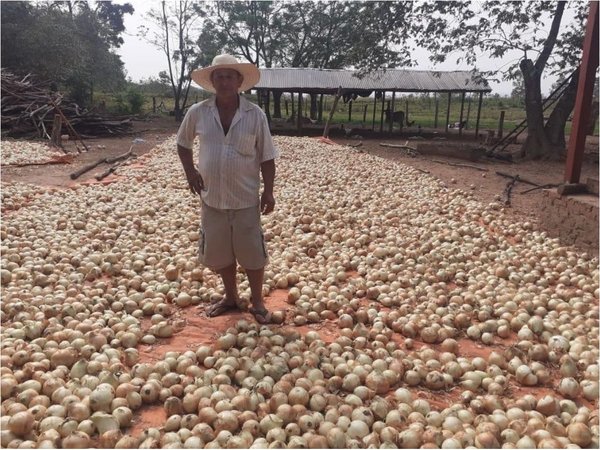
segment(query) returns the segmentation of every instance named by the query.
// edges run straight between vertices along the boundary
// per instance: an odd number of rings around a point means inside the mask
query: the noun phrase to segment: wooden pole
[[[505,116],[505,112],[503,109],[500,113],[500,116],[498,126],[498,132],[497,134],[498,140],[502,139],[503,135],[504,122]]]
[[[437,96],[437,93],[435,93],[435,105],[434,124],[434,129],[437,129],[438,127],[438,122],[439,104],[439,100]]]
[[[461,106],[459,124],[459,136],[462,136],[463,126],[463,117],[465,98],[465,92],[462,92],[461,99]]]
[[[62,149],[62,140],[61,136],[62,130],[62,120],[60,114],[55,114],[52,127],[51,140],[53,145]]]
[[[368,106],[368,104],[365,104],[363,110],[363,125],[366,121],[366,118]]]
[[[302,118],[303,114],[302,109],[303,105],[302,92],[298,92],[298,98],[297,113],[298,111],[297,118],[297,128],[299,132],[302,128]]]
[[[267,119],[269,127],[271,126],[271,122],[270,103],[270,90],[266,90],[265,105],[265,112]]]
[[[319,103],[318,118],[318,122],[321,123],[322,123],[323,117],[323,108],[324,94],[320,94]]]
[[[156,113],[156,98],[154,95],[152,98],[153,108],[152,106],[153,113]]]
[[[395,100],[395,91],[392,91],[392,95],[391,106],[390,115],[389,132],[392,133],[393,131],[393,127],[394,119],[393,121],[394,116]]]
[[[574,109],[574,115],[568,147],[565,173],[564,178],[566,183],[579,183],[584,154],[586,137],[586,124],[591,112],[591,105],[593,97],[593,89],[595,81],[595,73],[599,63],[598,47],[599,35],[599,13],[598,2],[591,0],[583,46],[583,51],[578,83],[578,89]]]
[[[384,112],[385,106],[385,91],[382,91],[381,113],[380,116],[380,132],[383,132]]]
[[[294,93],[292,92],[290,93],[291,97],[291,115],[292,119],[295,118],[295,108],[294,97]]]
[[[285,98],[284,102],[286,114],[286,117],[289,117],[289,115],[288,100],[286,99]]]
[[[472,100],[472,96],[470,95],[468,99],[468,104],[467,113],[466,120],[465,118],[467,125],[468,123],[470,118],[471,104]]]
[[[339,86],[334,99],[333,106],[330,111],[329,114],[327,121],[325,125],[323,136],[324,138],[328,138],[329,136],[329,132],[330,124],[334,114],[336,107],[337,109],[337,104],[342,94],[342,88],[343,87]]]
[[[483,92],[480,92],[479,95],[478,107],[477,114],[476,125],[475,138],[478,139],[479,133],[480,120],[482,104],[483,96]]]
[[[352,120],[352,106],[353,102],[351,99],[348,103],[348,122],[350,123]]]
[[[448,92],[448,99],[447,106],[446,121],[445,130],[446,134],[449,134],[449,120],[450,116],[451,96],[451,92]]]
[[[374,101],[373,105],[374,105],[373,109],[372,122],[372,131],[374,131],[374,127],[376,114],[377,100],[376,94],[377,95],[376,90],[374,93]]]

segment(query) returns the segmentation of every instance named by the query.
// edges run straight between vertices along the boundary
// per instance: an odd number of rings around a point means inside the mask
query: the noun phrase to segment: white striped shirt
[[[278,157],[278,152],[273,143],[265,114],[259,107],[241,96],[239,106],[233,118],[227,135],[224,134],[214,97],[191,106],[182,122],[177,135],[177,144],[189,149],[193,149],[195,136],[199,137],[198,154],[198,168],[204,182],[205,188],[201,195],[206,205],[220,209],[240,209],[259,205],[260,173],[260,164],[264,162]]]

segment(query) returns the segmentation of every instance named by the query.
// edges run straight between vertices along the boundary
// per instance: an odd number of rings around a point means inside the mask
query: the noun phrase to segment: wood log
[[[516,175],[507,174],[499,171],[494,172],[498,175],[503,176],[503,177],[512,179],[516,177],[518,178],[518,181],[523,182],[523,183],[538,187],[540,186],[540,184],[520,177],[518,174]]]
[[[504,200],[503,202],[506,206],[510,206],[511,204],[511,193],[513,188],[517,181],[520,181],[519,177],[517,174],[516,176],[512,178],[512,180],[508,182],[503,192],[503,196]]]
[[[437,163],[444,164],[452,166],[468,168],[475,169],[481,171],[487,172],[490,170],[489,169],[476,166],[467,164],[459,163],[453,163],[445,161],[432,159],[426,159],[429,161],[435,162]]]
[[[88,165],[70,174],[70,178],[74,180],[76,179],[85,173],[106,162],[106,158],[101,158],[95,162]]]
[[[136,154],[132,153],[129,156],[117,162],[107,170],[101,174],[95,177],[97,181],[100,181],[106,177],[113,173],[130,158],[136,158],[137,156]]]

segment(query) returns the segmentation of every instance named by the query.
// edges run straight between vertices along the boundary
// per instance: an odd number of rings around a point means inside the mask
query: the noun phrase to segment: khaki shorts
[[[268,260],[260,219],[260,213],[259,206],[234,210],[223,210],[210,207],[203,202],[202,207],[202,223],[199,244],[199,259],[202,264],[216,272],[237,262],[245,269],[254,270],[264,268]]]

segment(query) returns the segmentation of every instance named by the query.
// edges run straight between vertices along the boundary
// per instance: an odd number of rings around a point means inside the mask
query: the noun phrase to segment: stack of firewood
[[[50,139],[55,114],[58,107],[70,123],[73,129],[82,137],[95,137],[124,135],[132,131],[131,117],[104,117],[82,108],[75,103],[66,99],[58,92],[54,92],[50,89],[48,84],[37,81],[29,74],[23,78],[2,69],[1,76],[1,128],[2,136],[21,137],[40,137]]]

